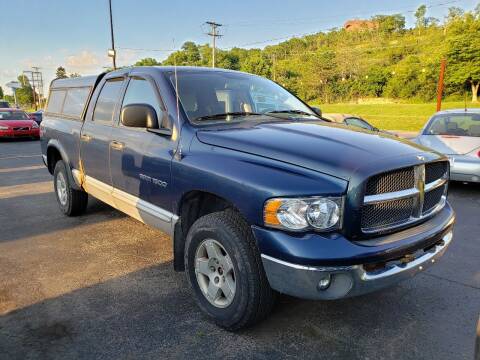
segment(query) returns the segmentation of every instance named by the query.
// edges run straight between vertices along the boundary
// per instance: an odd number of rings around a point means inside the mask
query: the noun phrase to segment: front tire
[[[73,189],[70,184],[65,163],[60,159],[55,165],[54,174],[54,188],[57,201],[62,212],[68,216],[76,216],[85,212],[88,202],[88,194],[83,191]]]
[[[270,288],[253,235],[247,223],[238,212],[230,210],[209,214],[202,217],[193,224],[188,233],[185,246],[185,260],[187,277],[194,293],[196,301],[202,311],[218,325],[230,331],[234,331],[254,325],[269,315],[275,302],[275,292]]]

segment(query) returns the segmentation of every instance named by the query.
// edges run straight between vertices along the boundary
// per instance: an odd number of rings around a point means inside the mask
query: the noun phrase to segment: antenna
[[[174,56],[174,70],[175,82],[176,102],[177,121],[178,125],[180,121],[179,110],[179,96],[178,85],[177,66],[177,58],[176,60],[177,53],[175,50],[173,54]],[[175,39],[172,40],[173,44],[173,49],[175,49]]]

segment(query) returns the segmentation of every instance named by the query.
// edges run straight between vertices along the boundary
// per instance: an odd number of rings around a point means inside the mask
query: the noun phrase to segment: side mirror
[[[311,108],[315,113],[317,115],[320,117],[322,117],[322,110],[320,108],[316,107],[311,107]]]
[[[122,107],[120,118],[121,122],[124,126],[131,127],[153,129],[158,129],[158,118],[155,109],[151,106],[147,104],[130,104]]]

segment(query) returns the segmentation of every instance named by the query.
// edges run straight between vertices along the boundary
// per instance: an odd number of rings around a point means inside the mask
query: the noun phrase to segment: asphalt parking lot
[[[235,334],[229,333],[208,322],[196,307],[183,274],[174,272],[171,263],[172,253],[170,240],[162,234],[95,200],[90,200],[87,214],[77,218],[67,218],[60,214],[53,192],[52,180],[41,160],[38,141],[2,141],[0,145],[0,359],[53,358],[136,358],[240,358],[401,359],[472,359],[476,321],[480,312],[480,186],[452,184],[449,198],[458,215],[454,241],[447,253],[437,265],[408,282],[382,292],[334,302],[312,302],[281,296],[272,316],[255,328]]]

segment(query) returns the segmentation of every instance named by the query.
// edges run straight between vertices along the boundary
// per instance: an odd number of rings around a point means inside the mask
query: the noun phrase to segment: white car
[[[425,146],[444,154],[448,156],[450,161],[450,179],[458,181],[480,183],[480,109],[458,109],[438,112],[430,119],[420,133],[414,140],[417,143]]]

